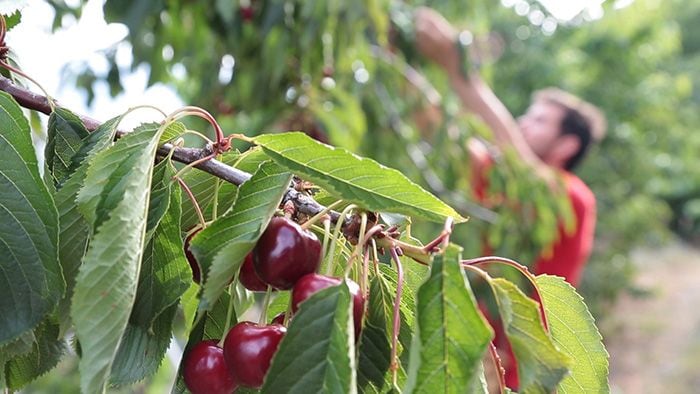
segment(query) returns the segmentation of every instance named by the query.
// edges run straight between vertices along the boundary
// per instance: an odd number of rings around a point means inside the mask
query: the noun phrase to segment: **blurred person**
[[[553,193],[565,192],[571,204],[575,219],[574,231],[566,232],[560,220],[557,241],[533,263],[531,270],[537,275],[546,274],[561,276],[573,286],[578,286],[582,272],[592,249],[596,216],[596,200],[590,189],[572,171],[582,160],[593,143],[600,140],[605,132],[605,119],[601,111],[592,105],[560,89],[549,88],[533,93],[531,104],[525,114],[516,119],[486,83],[474,72],[465,68],[465,60],[479,55],[472,47],[460,44],[460,38],[470,40],[470,33],[460,33],[440,14],[430,8],[419,8],[414,13],[417,49],[423,56],[440,66],[449,77],[451,86],[459,97],[465,109],[480,117],[492,131],[496,148],[501,150],[512,149],[523,162],[548,183]],[[476,180],[474,190],[476,199],[483,202],[485,198],[485,172],[492,164],[487,147],[477,140],[472,140],[467,144],[474,168]],[[495,343],[503,352],[507,384],[512,388],[517,388],[517,375],[511,352],[502,332],[497,326]],[[561,180],[564,190],[558,186],[557,179]]]

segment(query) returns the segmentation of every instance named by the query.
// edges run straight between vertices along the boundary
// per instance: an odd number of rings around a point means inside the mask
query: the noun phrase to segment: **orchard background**
[[[426,4],[451,17],[453,24],[472,30],[478,38],[488,36],[494,59],[487,62],[481,71],[513,113],[523,113],[533,90],[550,85],[561,86],[604,108],[609,122],[608,136],[578,171],[598,197],[598,222],[595,252],[587,268],[581,291],[597,319],[603,318],[620,293],[636,290],[633,280],[636,270],[629,252],[639,245],[658,245],[674,234],[695,243],[700,232],[700,173],[696,161],[700,138],[693,131],[698,124],[698,51],[700,4],[695,2],[636,0],[604,2],[601,8],[591,7],[568,21],[561,21],[537,1],[468,2],[434,1],[421,2],[369,1],[359,5],[352,2],[243,2],[162,2],[108,1],[105,6],[106,20],[127,25],[134,63],[118,64],[115,50],[104,51],[107,67],[77,66],[67,72],[65,83],[83,87],[89,102],[106,82],[112,95],[121,94],[123,77],[139,64],[148,65],[150,83],[162,82],[172,86],[183,101],[210,110],[225,130],[250,133],[284,130],[300,130],[398,169],[472,219],[468,224],[456,227],[451,239],[465,247],[464,256],[481,255],[480,241],[487,237],[495,247],[495,254],[516,258],[525,263],[554,236],[553,215],[558,209],[536,181],[506,155],[492,176],[494,190],[538,209],[534,218],[511,206],[485,209],[469,201],[469,163],[461,142],[476,134],[488,139],[488,132],[471,118],[459,113],[457,102],[439,71],[424,63],[410,47],[410,25],[405,19],[412,6]],[[80,16],[83,3],[53,2],[55,29]],[[421,222],[412,230],[415,237],[426,240],[441,228]],[[303,7],[303,18],[290,21],[285,18],[285,3]],[[145,386],[157,392],[160,379],[168,381],[166,368]],[[205,129],[204,124],[193,121],[190,126]],[[68,380],[44,384],[72,384]]]

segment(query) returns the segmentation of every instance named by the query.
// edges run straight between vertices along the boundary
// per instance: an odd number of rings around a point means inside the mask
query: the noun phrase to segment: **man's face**
[[[562,121],[565,115],[565,109],[556,104],[545,101],[534,101],[525,114],[518,118],[518,123],[526,141],[535,154],[537,154],[543,161],[548,162],[549,157],[558,140],[560,133]]]

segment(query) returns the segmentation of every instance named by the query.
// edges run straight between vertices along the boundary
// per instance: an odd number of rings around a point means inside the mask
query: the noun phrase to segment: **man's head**
[[[601,111],[594,106],[568,93],[556,88],[549,88],[535,92],[532,103],[527,112],[518,119],[524,138],[536,154],[547,164],[568,170],[572,170],[582,160],[592,143],[601,140],[605,132],[605,119]]]

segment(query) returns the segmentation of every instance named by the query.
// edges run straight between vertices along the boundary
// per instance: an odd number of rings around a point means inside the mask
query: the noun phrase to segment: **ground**
[[[600,324],[610,356],[610,380],[613,394],[629,394],[662,393],[667,394],[697,392],[700,382],[700,250],[680,243],[676,243],[661,249],[646,249],[635,252],[634,257],[640,268],[640,273],[635,280],[638,287],[643,290],[642,295],[626,295],[621,298],[612,311]]]

